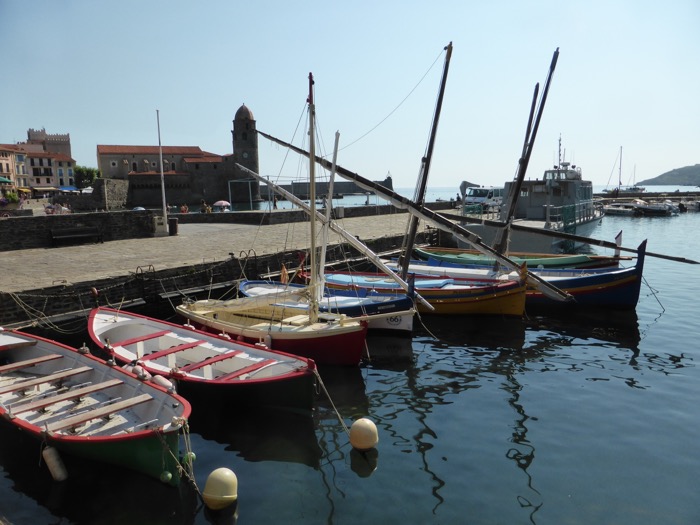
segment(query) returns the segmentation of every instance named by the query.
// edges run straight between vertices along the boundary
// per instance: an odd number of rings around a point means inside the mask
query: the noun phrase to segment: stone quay
[[[278,276],[283,263],[290,272],[299,266],[301,257],[310,248],[310,233],[308,223],[300,210],[274,210],[270,211],[200,214],[177,214],[169,217],[170,234],[157,236],[152,226],[157,219],[152,212],[108,212],[54,216],[18,217],[0,221],[0,233],[4,246],[0,260],[0,326],[7,329],[43,325],[87,316],[87,312],[97,304],[117,308],[149,303],[180,303],[188,296],[228,291],[241,279],[252,279]],[[409,215],[391,206],[346,207],[338,224],[379,254],[397,251],[401,246]],[[103,229],[104,241],[51,245],[49,232],[61,220],[70,226],[99,224]],[[337,235],[330,232],[327,259],[329,263],[344,264],[360,255]],[[421,225],[416,241],[423,244],[434,232]],[[450,204],[441,202],[426,206],[432,209],[446,208]],[[23,233],[18,236],[9,234],[16,229]]]

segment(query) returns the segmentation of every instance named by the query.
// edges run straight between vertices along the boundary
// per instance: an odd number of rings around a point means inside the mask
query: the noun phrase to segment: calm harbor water
[[[320,370],[334,405],[347,427],[358,417],[370,417],[379,429],[379,443],[374,455],[355,452],[329,400],[321,394],[314,415],[240,414],[233,406],[227,413],[194,415],[191,424],[197,483],[202,490],[208,474],[219,466],[232,469],[240,480],[237,523],[370,524],[592,524],[700,524],[700,507],[696,483],[700,473],[697,437],[700,433],[697,299],[700,292],[700,266],[649,257],[637,313],[540,314],[532,311],[525,320],[434,318],[423,316],[412,339],[370,338],[373,361],[358,368]],[[68,459],[69,480],[55,484],[41,463],[37,447],[0,433],[0,519],[14,524],[233,523],[234,517],[213,516],[202,508],[192,491],[174,491],[155,481],[113,468]],[[649,251],[700,260],[700,245],[695,241],[700,224],[700,212],[665,218],[605,217],[592,236],[609,241],[622,229],[624,247],[634,247],[647,238]],[[52,337],[80,345],[86,336],[77,324]]]

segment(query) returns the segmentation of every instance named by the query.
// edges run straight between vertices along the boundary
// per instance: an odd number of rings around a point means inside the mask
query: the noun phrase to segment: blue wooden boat
[[[529,285],[526,292],[526,308],[541,307],[571,308],[582,307],[625,309],[634,309],[638,301],[643,272],[647,240],[639,244],[637,260],[634,266],[610,269],[602,268],[578,269],[529,269],[530,272],[537,275],[552,285],[572,296],[573,300],[565,302],[555,301],[537,289]],[[486,279],[498,279],[498,273],[491,267],[461,266],[457,264],[434,260],[430,262],[411,263],[408,270],[416,274],[416,281],[432,278],[436,280],[453,279],[455,283],[466,283],[477,280],[482,282]]]

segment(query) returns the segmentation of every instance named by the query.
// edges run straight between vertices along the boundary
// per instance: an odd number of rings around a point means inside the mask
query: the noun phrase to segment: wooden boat
[[[367,323],[343,315],[319,313],[316,322],[309,322],[309,312],[299,313],[299,308],[292,308],[270,304],[263,304],[257,307],[247,306],[243,309],[238,309],[241,304],[241,298],[227,301],[215,300],[203,300],[176,306],[176,312],[198,328],[214,333],[222,333],[250,343],[263,343],[268,347],[275,350],[309,358],[320,364],[345,365],[356,365],[360,363],[365,347]]]
[[[508,257],[518,264],[526,263],[529,269],[542,268],[607,268],[619,266],[620,261],[630,261],[632,257],[620,256],[611,256],[584,254],[549,254],[543,253],[509,252]],[[428,247],[424,248],[414,248],[414,254],[419,258],[426,261],[442,261],[460,265],[491,265],[495,263],[495,259],[484,255],[475,250],[460,249],[456,248]]]
[[[310,264],[312,275],[309,285],[311,291],[309,309],[304,311],[277,303],[272,297],[242,298],[223,301],[205,300],[182,304],[175,309],[178,313],[199,327],[233,335],[249,342],[264,342],[270,348],[312,358],[319,364],[350,365],[359,365],[366,345],[367,322],[337,314],[319,312],[317,295],[319,270],[316,258],[315,162],[309,162],[310,213],[309,219],[311,246],[309,251],[311,255]],[[309,73],[309,93],[307,98],[309,115],[309,143],[311,151],[315,152],[315,107],[313,93],[313,75]]]
[[[6,424],[58,451],[83,458],[123,466],[175,485],[180,481],[183,467],[179,462],[179,436],[186,428],[191,409],[189,403],[182,397],[120,368],[106,363],[89,354],[87,348],[77,350],[48,339],[16,331],[0,331],[0,419]]]
[[[449,278],[439,278],[416,276],[414,284],[416,291],[433,307],[432,311],[418,302],[418,312],[443,315],[450,314],[522,316],[525,310],[526,272],[519,275],[514,272],[501,280],[462,282]],[[363,289],[384,294],[397,290],[398,286],[391,278],[379,273],[326,272],[326,284],[329,289],[354,290]]]
[[[373,332],[385,331],[397,334],[403,333],[410,334],[413,328],[414,306],[413,299],[401,290],[391,294],[368,293],[366,289],[349,292],[338,290],[329,290],[318,302],[319,311],[345,315],[354,318],[367,319],[368,331]],[[297,308],[303,311],[308,310],[310,306],[307,286],[297,283],[285,283],[273,281],[257,280],[247,280],[241,282],[238,287],[239,293],[247,297],[274,296],[290,291],[298,292],[276,300],[276,304],[282,304],[291,308]]]
[[[100,307],[90,311],[88,328],[91,339],[117,361],[138,366],[149,374],[165,377],[174,384],[177,390],[195,406],[215,403],[229,411],[252,407],[280,408],[304,411],[312,411],[316,382],[314,361],[271,350],[263,346],[252,345],[196,330],[191,327],[171,323],[129,312]]]
[[[559,308],[576,307],[634,309],[638,301],[642,279],[646,248],[646,240],[638,248],[638,257],[635,265],[627,268],[550,269],[536,269],[528,270],[574,298],[570,302],[555,301],[533,286],[528,286],[526,297],[526,307],[541,307],[550,306]],[[495,280],[502,277],[502,273],[494,271],[493,267],[463,266],[440,261],[424,263],[411,263],[409,270],[416,274],[416,283],[431,279],[437,280],[452,279],[456,284],[461,283],[465,284],[474,281]],[[417,283],[415,288],[422,292]]]

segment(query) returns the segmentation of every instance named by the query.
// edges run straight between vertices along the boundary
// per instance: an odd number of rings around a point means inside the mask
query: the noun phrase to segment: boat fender
[[[126,371],[130,373],[133,373],[134,365],[130,363],[125,365],[122,368]]]
[[[224,332],[218,334],[220,338],[221,337],[229,340],[231,339],[230,335]]]
[[[148,380],[152,378],[152,375],[147,371],[139,364],[137,364],[137,365],[133,367],[132,372],[136,375],[138,379],[144,381]]]
[[[54,447],[48,446],[42,450],[42,457],[46,463],[52,477],[56,481],[64,481],[68,476],[65,466],[57,450]]]
[[[270,334],[266,334],[263,340],[263,342],[268,348],[272,348],[272,338]]]
[[[164,377],[160,375],[155,375],[149,380],[153,383],[164,388],[171,393],[175,391],[174,385],[171,381]]]

